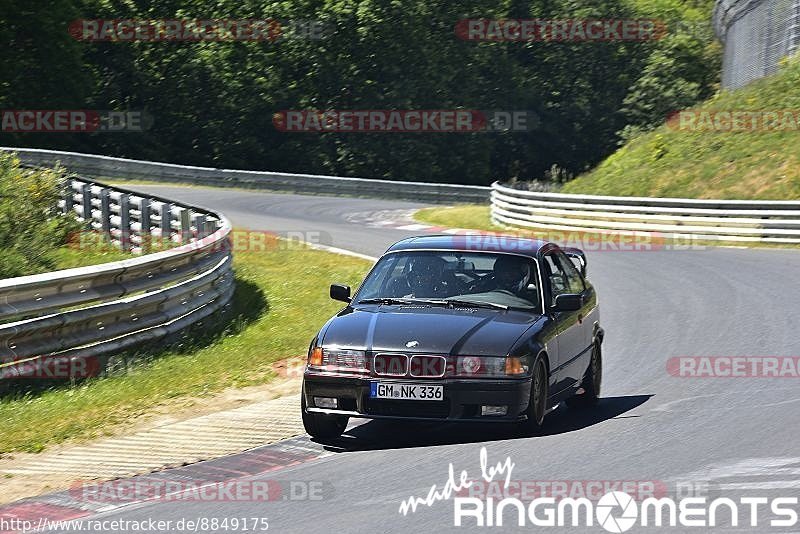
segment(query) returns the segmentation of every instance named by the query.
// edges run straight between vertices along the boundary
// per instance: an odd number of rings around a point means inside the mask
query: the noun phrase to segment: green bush
[[[71,234],[81,229],[74,217],[61,214],[57,207],[61,192],[60,170],[35,170],[21,168],[19,160],[14,154],[0,154],[0,279],[38,273],[57,268],[52,252],[67,243]]]

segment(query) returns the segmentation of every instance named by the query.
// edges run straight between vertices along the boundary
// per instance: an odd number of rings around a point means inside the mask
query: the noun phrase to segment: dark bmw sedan
[[[539,430],[547,413],[563,401],[575,408],[595,406],[599,397],[602,371],[601,348],[604,332],[600,326],[597,295],[586,277],[586,257],[579,249],[562,249],[550,242],[503,236],[444,236],[413,237],[394,244],[377,262],[353,297],[348,286],[331,285],[330,296],[348,304],[324,325],[310,345],[302,392],[302,416],[307,433],[321,439],[338,436],[345,430],[349,417],[458,421],[515,422],[529,432]]]

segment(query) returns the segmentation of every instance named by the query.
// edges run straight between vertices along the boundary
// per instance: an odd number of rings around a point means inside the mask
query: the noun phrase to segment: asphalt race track
[[[374,422],[353,425],[339,442],[324,446],[306,441],[308,446],[327,453],[320,458],[260,477],[297,481],[317,481],[332,489],[317,500],[279,500],[275,502],[195,502],[142,504],[103,514],[105,519],[173,519],[207,517],[269,517],[269,532],[329,533],[334,532],[425,532],[474,529],[453,527],[453,502],[443,500],[404,516],[398,512],[401,502],[411,496],[426,497],[431,486],[446,483],[449,463],[475,480],[481,476],[480,451],[485,446],[491,466],[510,456],[515,481],[656,481],[673,494],[678,484],[708,485],[714,492],[776,492],[782,496],[800,496],[800,391],[797,378],[680,378],[667,373],[667,360],[682,356],[800,356],[800,250],[710,248],[702,250],[606,251],[588,252],[589,276],[600,294],[602,323],[605,329],[603,398],[598,409],[587,416],[561,407],[549,416],[543,435],[522,438],[506,427]],[[218,189],[147,186],[140,189],[218,210],[228,216],[236,227],[285,232],[320,232],[322,243],[377,257],[393,242],[415,232],[370,226],[352,215],[419,207],[411,202],[274,194]],[[598,524],[591,528],[557,528],[552,531],[605,532]],[[743,525],[722,531],[766,531]]]

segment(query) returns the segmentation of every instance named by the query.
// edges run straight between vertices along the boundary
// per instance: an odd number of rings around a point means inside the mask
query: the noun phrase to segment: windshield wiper
[[[455,308],[483,308],[504,310],[515,309],[527,310],[530,308],[511,306],[490,302],[455,299],[429,299],[407,298],[379,297],[359,300],[357,304],[407,305],[422,304]]]
[[[477,301],[454,299],[448,299],[444,301],[454,307],[476,307],[497,309],[508,310],[509,306],[504,305],[496,303],[481,301]]]
[[[412,298],[379,297],[377,298],[372,298],[362,299],[357,302],[357,304],[377,304],[394,305],[417,304],[426,304],[447,306],[447,301],[439,300],[420,299]]]

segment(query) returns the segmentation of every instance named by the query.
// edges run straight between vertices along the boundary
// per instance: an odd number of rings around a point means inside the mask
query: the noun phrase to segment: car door
[[[556,375],[556,394],[573,387],[580,378],[584,369],[580,369],[580,362],[586,340],[583,325],[583,309],[574,311],[553,311],[552,307],[558,294],[583,293],[582,279],[580,286],[576,285],[575,278],[571,277],[561,258],[572,264],[560,251],[553,250],[545,254],[543,258],[543,274],[545,275],[549,301],[545,302],[547,308],[546,312],[553,318],[557,326],[557,338],[558,354],[556,359],[556,367],[552,370]]]
[[[591,352],[593,318],[595,315],[596,300],[590,290],[574,263],[560,250],[555,253],[556,258],[566,277],[569,293],[580,294],[584,297],[582,307],[577,313],[577,321],[575,338],[577,343],[579,342],[577,356],[567,363],[564,371],[565,379],[576,382],[580,381],[590,362]]]

